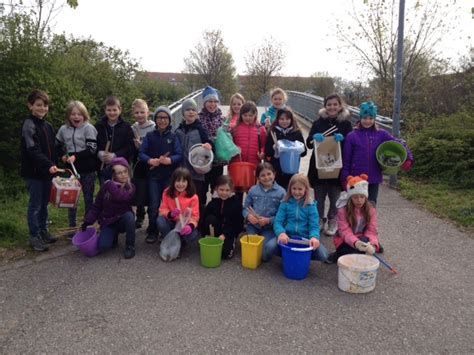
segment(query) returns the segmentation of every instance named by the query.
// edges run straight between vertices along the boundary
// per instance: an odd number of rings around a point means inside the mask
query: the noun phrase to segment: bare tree
[[[375,79],[371,82],[375,86],[377,99],[381,107],[390,113],[393,103],[393,87],[395,72],[397,37],[398,1],[374,0],[366,0],[362,2],[352,2],[352,23],[338,23],[337,28],[337,35],[350,49],[354,50],[361,66],[369,70]],[[435,46],[442,40],[443,36],[453,23],[453,6],[456,0],[449,0],[448,3],[436,0],[429,2],[415,1],[407,11],[404,53],[404,65],[403,76],[405,93],[409,90],[418,90],[425,76],[430,75],[432,70],[436,67],[435,63],[438,59]]]
[[[235,91],[236,87],[236,79],[235,81],[236,72],[232,55],[229,50],[225,45],[220,30],[208,30],[203,33],[203,40],[196,45],[195,49],[190,51],[189,57],[184,59],[185,67],[185,72],[189,74],[188,79],[194,84],[203,86],[208,85],[212,86],[220,90],[221,94],[226,98]]]
[[[263,40],[263,43],[257,46],[250,51],[245,58],[247,73],[249,76],[247,89],[250,93],[250,97],[256,99],[270,89],[272,77],[279,75],[281,70],[284,67],[285,55],[282,44],[271,37]]]

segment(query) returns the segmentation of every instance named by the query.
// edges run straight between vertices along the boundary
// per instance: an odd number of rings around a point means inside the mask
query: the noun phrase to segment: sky
[[[182,72],[184,68],[184,60],[200,41],[205,30],[221,29],[223,39],[233,56],[238,74],[245,74],[245,55],[269,36],[282,43],[286,57],[282,75],[309,76],[317,72],[326,72],[331,76],[337,76],[351,80],[363,80],[367,73],[358,68],[356,58],[349,50],[337,51],[341,44],[334,35],[337,21],[348,23],[352,6],[350,0],[315,1],[311,0],[242,0],[238,1],[146,0],[79,0],[79,6],[75,9],[64,8],[53,21],[53,31],[59,33],[63,32],[79,37],[90,37],[107,45],[129,51],[132,57],[138,60],[145,71]],[[468,48],[474,46],[469,34],[474,32],[471,9],[474,5],[474,0],[457,0],[460,10],[456,10],[457,20],[453,22],[453,27],[438,48],[445,56],[457,56],[469,54]],[[355,0],[359,7],[364,0]]]

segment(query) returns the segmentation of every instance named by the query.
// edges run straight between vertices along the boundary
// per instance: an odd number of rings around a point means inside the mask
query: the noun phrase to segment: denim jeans
[[[376,206],[378,195],[379,188],[379,184],[369,184],[368,187],[368,200],[371,201],[374,206]]]
[[[156,223],[158,212],[162,197],[163,190],[168,186],[168,179],[164,180],[160,180],[152,178],[148,179],[148,191],[149,195],[148,210],[149,228],[148,226],[149,233],[153,234],[157,234],[157,225]]]
[[[115,246],[117,242],[118,234],[125,232],[126,234],[126,246],[130,246],[134,247],[135,243],[135,217],[133,212],[129,211],[121,216],[119,220],[101,229],[99,240],[99,249],[101,253]]]
[[[159,216],[156,221],[158,230],[160,231],[162,237],[164,237],[174,228],[176,224],[175,222],[168,219],[163,216]],[[190,242],[194,241],[198,239],[199,235],[197,228],[194,228],[191,234],[182,238],[183,241]]]
[[[89,209],[93,202],[93,199],[95,186],[96,172],[80,174],[80,183],[81,183],[85,206],[85,211],[84,215],[86,215]],[[77,208],[71,208],[68,210],[69,224],[70,227],[75,227],[77,223]]]
[[[337,211],[336,202],[339,197],[341,192],[341,188],[339,185],[321,184],[317,184],[314,188],[315,199],[317,202],[318,213],[320,219],[324,218],[327,215],[324,213],[325,209],[325,204],[326,196],[328,196],[330,204],[327,216],[328,219],[335,219],[337,215]]]
[[[47,231],[48,211],[48,205],[50,197],[52,182],[51,180],[26,179],[26,182],[29,195],[29,200],[27,214],[28,227],[29,227],[30,238],[39,237],[41,231]]]
[[[265,238],[264,241],[262,256],[262,261],[271,261],[272,256],[276,254],[278,249],[277,238],[272,228],[260,228],[249,223],[247,225],[247,234],[253,234],[262,236]]]

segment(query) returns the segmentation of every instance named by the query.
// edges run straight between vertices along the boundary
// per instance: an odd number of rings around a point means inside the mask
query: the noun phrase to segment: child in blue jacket
[[[319,217],[315,202],[312,199],[310,195],[310,186],[308,178],[302,174],[297,174],[292,177],[290,181],[287,193],[279,207],[277,214],[274,221],[274,231],[277,236],[280,243],[287,244],[290,237],[309,239],[309,244],[313,249],[312,260],[326,261],[328,257],[328,253],[325,247],[319,241],[320,234],[319,223]]]

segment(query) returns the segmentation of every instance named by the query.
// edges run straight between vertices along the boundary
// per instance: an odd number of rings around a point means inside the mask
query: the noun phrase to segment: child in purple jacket
[[[131,174],[130,167],[126,159],[122,157],[118,157],[113,159],[110,164],[113,172],[112,179],[104,182],[93,204],[87,214],[82,225],[82,230],[85,231],[88,225],[92,225],[96,221],[98,221],[101,229],[99,239],[99,251],[103,252],[116,246],[119,233],[126,232],[126,245],[124,253],[124,258],[129,259],[135,257],[135,216],[133,212],[132,207],[135,191],[135,187],[130,180]]]
[[[375,124],[375,119],[377,115],[377,106],[372,102],[365,102],[360,105],[360,119],[352,132],[347,137],[343,149],[343,166],[340,177],[341,181],[345,183],[349,175],[356,176],[363,174],[369,175],[368,199],[375,205],[377,201],[379,185],[383,181],[382,172],[376,158],[376,151],[379,145],[387,141],[397,141],[403,144],[407,150],[407,159],[402,166],[402,170],[409,171],[413,164],[413,156],[403,140],[398,139],[394,137],[388,132],[382,129],[378,129]]]

